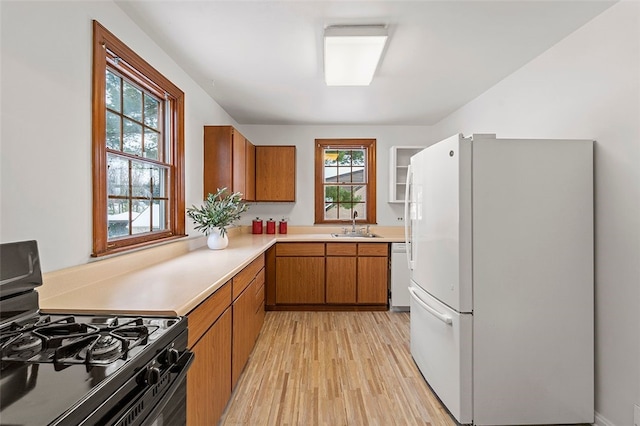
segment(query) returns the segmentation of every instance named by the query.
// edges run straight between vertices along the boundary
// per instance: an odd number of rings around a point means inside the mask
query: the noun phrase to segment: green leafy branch
[[[216,195],[209,193],[203,205],[200,207],[193,206],[187,209],[187,214],[195,224],[195,229],[209,235],[214,228],[219,228],[221,237],[226,234],[226,227],[231,225],[240,218],[242,213],[248,210],[248,206],[242,202],[242,193],[238,192],[227,194],[227,188],[217,189]]]
[[[362,200],[362,196],[352,194],[351,190],[345,189],[341,187],[337,186],[328,186],[325,191],[325,199],[334,202],[338,202],[343,208],[347,209],[351,209],[358,203]],[[332,208],[336,206],[335,204]]]

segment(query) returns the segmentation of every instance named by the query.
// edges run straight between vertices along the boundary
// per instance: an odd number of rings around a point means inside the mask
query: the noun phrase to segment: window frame
[[[94,19],[93,24],[93,70],[92,117],[93,243],[92,257],[97,257],[125,251],[179,238],[186,236],[185,231],[184,122],[184,94],[181,90]],[[169,165],[168,178],[168,223],[166,229],[121,237],[112,240],[108,240],[108,226],[106,214],[108,201],[107,192],[106,101],[105,97],[107,64],[110,53],[120,58],[126,77],[138,85],[149,88],[150,93],[165,93],[165,105],[171,109],[166,115],[171,123],[169,130],[169,141],[166,146],[170,160],[164,162]]]
[[[367,178],[365,183],[367,188],[366,193],[366,218],[356,218],[356,223],[363,224],[377,224],[376,212],[376,139],[315,139],[315,176],[314,180],[315,184],[314,199],[314,224],[344,224],[352,220],[338,219],[333,219],[329,220],[324,218],[324,206],[325,202],[324,197],[324,149],[328,147],[335,148],[342,150],[350,148],[354,148],[359,149],[363,147],[367,149],[366,162]]]

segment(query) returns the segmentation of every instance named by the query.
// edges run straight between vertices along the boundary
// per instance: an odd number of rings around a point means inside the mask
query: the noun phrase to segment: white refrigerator
[[[405,208],[410,273],[411,345],[412,356],[427,382],[458,422],[463,424],[500,425],[594,423],[593,144],[592,140],[499,139],[492,135],[474,135],[466,138],[459,134],[428,147],[411,158]]]

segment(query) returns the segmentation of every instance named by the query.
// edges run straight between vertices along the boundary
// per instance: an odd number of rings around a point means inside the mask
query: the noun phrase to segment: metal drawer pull
[[[418,303],[426,310],[434,316],[446,324],[451,325],[452,323],[452,318],[445,314],[439,312],[433,308],[422,301],[417,294],[413,288],[409,287],[409,290],[411,294],[416,301]]]

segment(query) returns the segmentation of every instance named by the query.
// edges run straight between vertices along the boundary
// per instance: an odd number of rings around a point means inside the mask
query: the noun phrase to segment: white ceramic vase
[[[220,235],[220,228],[214,228],[207,238],[207,244],[210,249],[214,250],[218,250],[223,249],[227,247],[229,242],[227,233],[225,232],[224,236]]]

